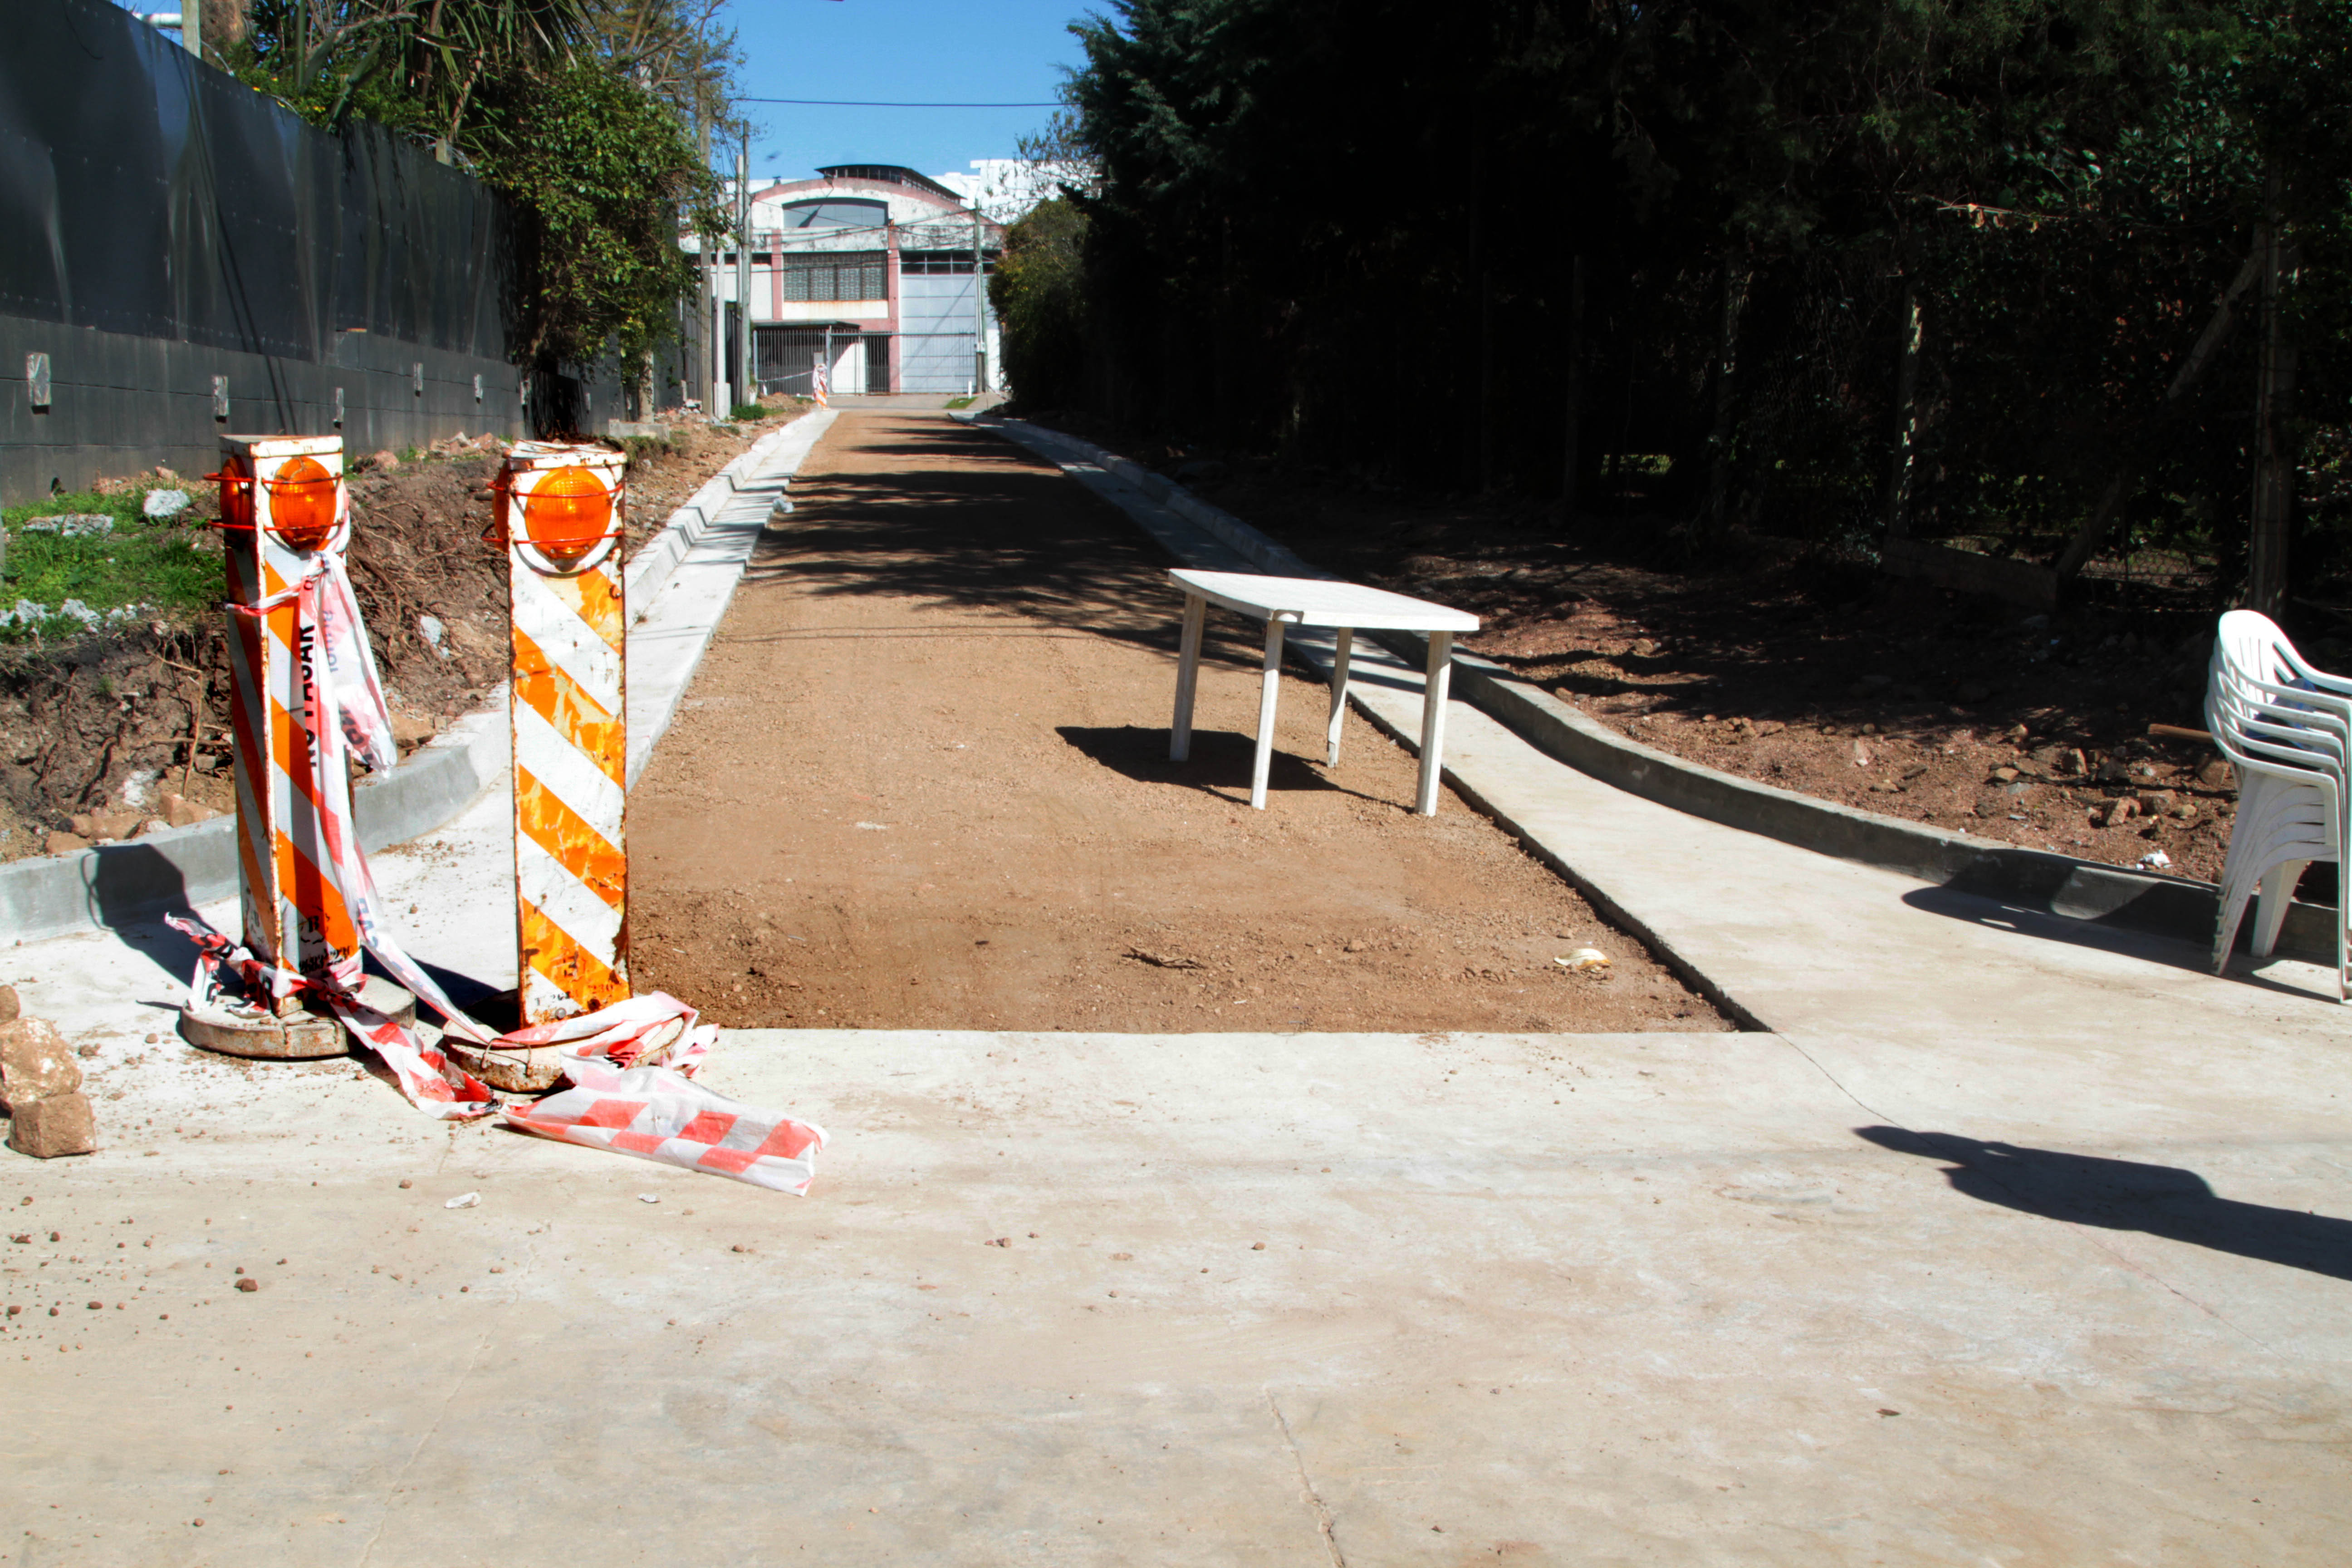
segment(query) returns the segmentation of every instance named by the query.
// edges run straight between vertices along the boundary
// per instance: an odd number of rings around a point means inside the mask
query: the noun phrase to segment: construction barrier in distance
[[[321,552],[341,557],[350,542],[350,519],[341,437],[225,436],[219,480],[229,595],[235,768],[245,942],[269,968],[268,996],[253,998],[282,1019],[301,1012],[297,976],[319,976],[355,960],[361,942],[322,829],[310,733],[305,726],[322,653],[290,602],[262,608],[312,571]]]
[[[513,726],[519,963],[522,1024],[528,1027],[600,1010],[629,997],[626,928],[625,653],[626,620],[618,549],[625,519],[624,454],[601,446],[526,442],[510,452],[498,483],[498,512],[509,559],[512,615],[511,718]]]

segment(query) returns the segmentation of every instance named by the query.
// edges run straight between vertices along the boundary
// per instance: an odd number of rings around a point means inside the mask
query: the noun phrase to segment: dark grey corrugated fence
[[[0,52],[0,500],[11,501],[163,461],[190,475],[210,468],[222,431],[343,435],[353,451],[420,444],[457,431],[521,434],[527,423],[507,330],[514,279],[511,219],[504,204],[477,181],[373,126],[325,134],[102,0],[13,0]],[[572,415],[617,415],[604,392]],[[533,395],[580,395],[543,376]],[[46,405],[31,372],[47,363]]]

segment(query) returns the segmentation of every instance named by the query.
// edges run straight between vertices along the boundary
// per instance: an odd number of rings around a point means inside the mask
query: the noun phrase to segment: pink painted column
[[[904,389],[900,361],[899,315],[898,311],[900,289],[898,237],[895,223],[885,220],[887,323],[890,387],[894,394]]]

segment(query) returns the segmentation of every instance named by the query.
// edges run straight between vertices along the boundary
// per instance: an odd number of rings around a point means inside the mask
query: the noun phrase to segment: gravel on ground
[[[1262,634],[1254,624],[1212,617],[1191,763],[1166,760],[1177,608],[1163,554],[1114,511],[1011,445],[940,416],[849,411],[819,444],[793,486],[797,510],[761,545],[676,721],[631,799],[633,978],[687,998],[724,1026],[1182,1032],[1234,1030],[1547,1031],[1726,1030],[1729,1024],[1502,831],[1448,792],[1434,820],[1412,816],[1415,759],[1351,713],[1338,766],[1321,764],[1325,689],[1286,675],[1268,810],[1246,805]],[[1581,973],[1559,962],[1590,946],[1612,962]]]

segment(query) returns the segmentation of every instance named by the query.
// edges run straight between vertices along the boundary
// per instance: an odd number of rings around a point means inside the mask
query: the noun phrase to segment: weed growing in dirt
[[[732,406],[730,412],[730,418],[740,422],[757,422],[767,416],[768,410],[756,404],[739,404]]]
[[[4,572],[0,572],[1,643],[67,637],[110,620],[118,622],[143,615],[167,616],[205,612],[217,605],[223,592],[220,559],[199,549],[200,531],[186,525],[186,513],[176,519],[148,518],[142,511],[143,489],[113,494],[85,492],[55,495],[30,505],[0,509],[7,537]],[[37,525],[40,518],[107,517],[111,530],[44,531]]]

